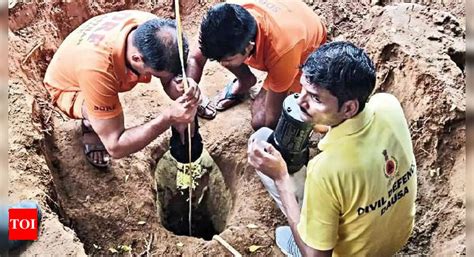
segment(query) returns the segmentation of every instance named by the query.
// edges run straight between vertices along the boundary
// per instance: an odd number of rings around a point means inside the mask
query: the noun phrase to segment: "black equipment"
[[[302,166],[306,165],[309,160],[309,150],[308,145],[309,139],[313,130],[313,126],[309,123],[302,122],[301,115],[302,111],[297,103],[297,99],[299,98],[299,94],[291,94],[285,98],[281,115],[275,130],[270,136],[267,141],[275,147],[282,155],[287,165],[289,174],[294,173],[301,169]]]

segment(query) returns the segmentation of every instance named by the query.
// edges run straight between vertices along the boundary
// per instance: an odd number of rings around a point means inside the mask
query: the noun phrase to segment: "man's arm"
[[[287,172],[284,172],[282,177],[274,181],[281,199],[283,208],[284,208],[287,215],[287,219],[296,243],[301,252],[303,256],[328,257],[332,256],[332,250],[324,251],[317,250],[305,244],[302,240],[297,229],[297,226],[300,220],[300,211],[299,206],[294,195],[293,190],[291,190],[291,183],[290,178]]]
[[[127,129],[124,126],[124,117],[122,112],[120,115],[111,119],[101,120],[100,119],[88,118],[93,128],[100,138],[106,148],[108,153],[114,158],[118,159],[139,151],[147,145],[170,127],[172,123],[169,113],[164,113],[150,121],[142,125]]]
[[[269,90],[266,95],[265,104],[265,113],[264,117],[265,117],[264,123],[264,127],[275,128],[278,122],[279,118],[281,114],[283,102],[287,95],[287,91],[278,93],[273,91]]]
[[[195,49],[191,52],[189,57],[188,60],[186,72],[187,76],[191,78],[198,83],[200,82],[205,65],[207,61],[207,59],[197,47],[196,49]]]
[[[291,183],[286,164],[281,155],[270,143],[259,141],[249,144],[248,154],[249,163],[255,168],[274,180],[276,186],[284,209],[287,215],[287,219],[292,231],[293,236],[303,256],[327,257],[332,255],[332,250],[322,251],[313,248],[305,244],[302,240],[297,229],[297,225],[300,220],[300,209],[293,192]]]
[[[290,51],[281,56],[277,62],[269,68],[268,75],[264,82],[264,88],[267,89],[267,95],[265,101],[265,105],[264,126],[272,128],[276,126],[282,110],[282,104],[289,91],[295,84],[299,84],[298,76],[301,56],[303,51],[303,44],[300,42]]]
[[[127,129],[124,126],[124,118],[123,113],[118,116],[111,119],[102,120],[89,117],[89,121],[103,143],[110,155],[114,158],[121,158],[142,149],[166,130],[172,125],[189,123],[193,121],[197,110],[199,96],[195,96],[197,89],[193,86],[190,90],[173,102],[171,106],[164,110],[162,114],[150,121],[142,125]]]

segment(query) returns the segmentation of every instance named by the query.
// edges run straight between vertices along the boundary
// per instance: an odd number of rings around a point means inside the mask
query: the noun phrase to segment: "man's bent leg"
[[[83,101],[81,108],[81,113],[83,118],[81,126],[82,130],[82,139],[84,146],[84,153],[88,161],[93,165],[98,168],[106,168],[110,163],[110,156],[102,142],[100,138],[97,134],[92,127],[89,120],[89,116],[87,112],[87,109]]]
[[[276,228],[275,233],[275,240],[277,245],[282,252],[287,256],[298,257],[302,256],[302,255],[297,245],[293,235],[290,227],[288,226],[281,226]]]
[[[82,119],[82,128],[84,151],[89,162],[93,165],[102,168],[107,166],[110,161],[110,157],[97,134],[94,131],[88,120],[87,109],[86,111],[84,94],[80,91],[66,91],[58,89],[47,84],[44,85],[50,94],[54,105],[60,109],[64,114],[73,119]]]
[[[299,171],[295,173],[290,175],[290,180],[291,180],[295,196],[301,210],[303,201],[304,191],[304,187],[306,175],[306,168],[304,165]],[[284,209],[278,192],[275,184],[273,180],[259,171],[256,171],[262,182],[267,190],[278,206],[286,217],[286,213]]]
[[[83,119],[82,108],[84,101],[84,96],[82,92],[78,91],[66,91],[58,89],[49,85],[45,84],[46,88],[50,94],[54,106],[58,107],[64,114],[70,118],[75,119]]]
[[[256,131],[265,126],[265,101],[267,93],[267,91],[266,90],[262,88],[255,98],[252,104],[251,109],[251,114],[252,118],[251,123],[252,128]]]

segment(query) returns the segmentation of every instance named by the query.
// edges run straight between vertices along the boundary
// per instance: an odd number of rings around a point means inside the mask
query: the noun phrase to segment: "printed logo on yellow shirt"
[[[385,161],[384,172],[385,176],[389,179],[388,184],[390,185],[393,179],[398,173],[398,162],[394,156],[389,155],[386,149],[382,151]]]

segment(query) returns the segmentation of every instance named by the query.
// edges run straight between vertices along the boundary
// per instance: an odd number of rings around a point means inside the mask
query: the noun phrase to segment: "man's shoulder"
[[[367,105],[369,109],[370,108],[374,111],[375,115],[375,124],[377,124],[376,128],[384,128],[382,129],[390,128],[394,133],[398,133],[402,131],[408,131],[408,127],[406,118],[402,106],[400,102],[394,95],[386,93],[378,93],[373,95]]]
[[[395,96],[389,93],[376,93],[370,97],[368,104],[370,106],[376,110],[381,110],[379,109],[388,110],[397,110],[401,111],[402,110],[400,102]]]
[[[309,175],[310,171],[317,171],[317,177],[320,178],[329,179],[334,178],[346,172],[350,172],[364,167],[361,162],[362,158],[358,151],[353,150],[357,148],[347,147],[343,147],[345,148],[340,148],[336,151],[328,150],[322,152],[315,156],[308,164]]]

